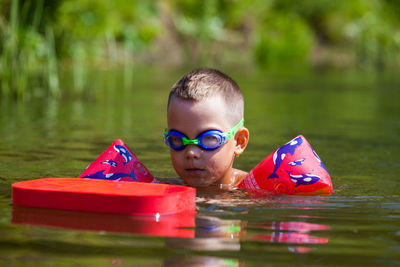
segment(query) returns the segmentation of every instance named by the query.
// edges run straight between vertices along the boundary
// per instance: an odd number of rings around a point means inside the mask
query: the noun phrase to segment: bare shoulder
[[[233,169],[233,174],[235,183],[234,181],[233,186],[236,186],[240,184],[247,175],[248,173],[244,171],[237,169]]]

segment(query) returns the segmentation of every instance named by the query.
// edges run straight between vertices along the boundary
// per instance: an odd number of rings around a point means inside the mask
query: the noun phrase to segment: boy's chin
[[[214,184],[214,181],[207,180],[193,179],[183,178],[183,179],[187,185],[194,187],[208,187]]]
[[[197,183],[189,182],[184,182],[188,185],[194,187],[204,187],[202,188],[208,187],[212,185],[212,183],[199,183],[195,182]]]

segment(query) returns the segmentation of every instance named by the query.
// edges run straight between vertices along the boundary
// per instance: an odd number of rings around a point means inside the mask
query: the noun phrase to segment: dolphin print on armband
[[[301,137],[302,136],[299,136],[292,140],[287,143],[275,151],[274,156],[273,154],[274,169],[271,175],[268,176],[267,179],[274,178],[279,178],[279,177],[276,172],[282,163],[284,158],[285,158],[286,154],[290,154],[293,156],[294,153],[296,148],[301,145],[303,141]]]
[[[132,160],[133,156],[124,146],[120,145],[114,145],[114,147],[115,151],[121,155],[124,159],[124,160],[123,164],[125,165],[126,164]]]
[[[117,167],[117,163],[111,159],[109,160],[107,160],[100,163],[102,164],[106,164],[110,165],[114,167]]]
[[[303,159],[293,161],[288,163],[290,166],[302,165],[302,164],[305,160],[305,158],[301,158]]]
[[[320,180],[321,179],[319,176],[311,174],[303,174],[297,175],[291,174],[291,171],[287,171],[291,180],[296,183],[296,187],[300,185],[308,185],[313,184]]]
[[[313,149],[310,145],[310,147],[314,155],[320,164],[320,166],[328,172],[325,166],[318,155],[317,154]]]
[[[103,174],[104,170],[102,170],[95,173],[81,177],[84,178],[93,178],[97,179],[116,180],[120,180],[121,178],[128,177],[132,178],[135,181],[137,181],[134,171],[132,170],[130,174],[124,173],[113,173]]]

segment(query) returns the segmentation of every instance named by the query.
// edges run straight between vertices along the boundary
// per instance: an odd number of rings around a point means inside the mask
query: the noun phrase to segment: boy
[[[243,180],[247,173],[232,167],[235,156],[240,156],[246,148],[249,137],[249,130],[243,126],[244,104],[243,97],[239,87],[232,79],[225,74],[217,70],[204,68],[205,69],[196,69],[184,75],[172,88],[169,96],[167,110],[167,120],[168,128],[164,134],[165,143],[170,147],[171,158],[175,171],[189,186],[202,187],[213,185],[224,187],[236,186]]]

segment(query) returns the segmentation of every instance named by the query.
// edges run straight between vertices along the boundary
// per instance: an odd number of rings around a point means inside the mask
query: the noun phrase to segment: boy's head
[[[171,101],[176,98],[189,101],[201,101],[213,97],[221,97],[226,108],[226,118],[234,124],[240,121],[244,115],[244,102],[242,93],[239,87],[235,81],[225,74],[215,69],[203,68],[193,70],[183,76],[171,89],[168,101],[168,108]]]
[[[180,177],[188,184],[194,186],[205,186],[213,184],[235,184],[242,171],[232,169],[234,155],[239,156],[244,150],[247,144],[249,135],[248,131],[242,124],[244,106],[243,97],[238,85],[226,75],[214,69],[197,69],[188,73],[173,86],[169,95],[167,115],[168,125],[167,143],[169,143],[173,166]]]

